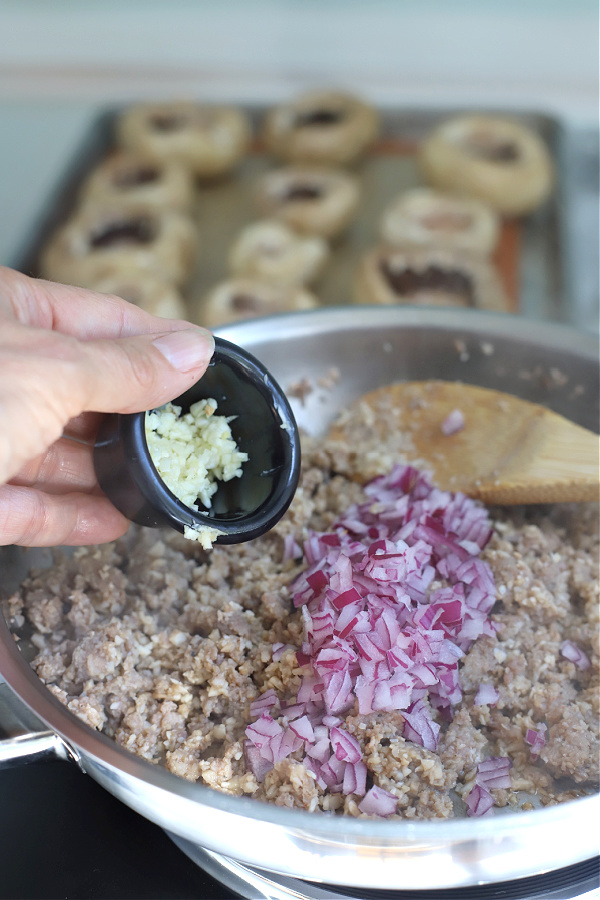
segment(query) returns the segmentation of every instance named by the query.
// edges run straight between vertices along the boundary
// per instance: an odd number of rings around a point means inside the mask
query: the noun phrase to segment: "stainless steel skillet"
[[[0,689],[0,724],[10,737],[0,743],[0,766],[53,753],[69,757],[114,795],[167,830],[205,847],[257,867],[310,880],[372,888],[441,888],[508,880],[556,869],[597,855],[598,796],[518,815],[500,814],[490,818],[429,822],[349,820],[273,807],[247,799],[233,798],[185,781],[130,754],[80,722],[49,693],[29,667],[0,616]],[[557,326],[514,317],[458,310],[354,307],[330,309],[252,321],[222,329],[220,335],[244,346],[262,360],[284,388],[305,379],[313,389],[293,404],[299,423],[313,434],[323,430],[339,409],[361,393],[394,380],[431,378],[456,379],[502,390],[545,405],[587,427],[598,430],[598,339]],[[49,554],[6,547],[0,554],[0,589],[6,594],[19,583],[31,565],[39,565]],[[331,378],[333,368],[339,370],[339,379]]]

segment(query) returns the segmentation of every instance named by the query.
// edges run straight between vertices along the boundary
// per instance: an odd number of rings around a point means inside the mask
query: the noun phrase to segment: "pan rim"
[[[344,844],[350,839],[374,846],[377,841],[391,850],[411,842],[465,841],[487,837],[496,839],[544,824],[560,826],[577,820],[580,833],[597,820],[600,809],[600,795],[594,795],[517,815],[498,814],[485,819],[401,820],[386,821],[336,816],[336,835],[330,833],[330,817],[296,809],[287,809],[248,798],[228,795],[201,784],[188,782],[168,771],[126,751],[109,738],[82,722],[53,696],[22,657],[2,616],[0,616],[0,645],[5,656],[0,663],[0,674],[21,700],[70,746],[83,755],[83,769],[87,756],[100,766],[120,772],[200,805],[241,817],[249,823],[253,820],[284,827],[298,834],[327,835],[328,842]],[[265,323],[269,328],[269,338],[274,341],[288,336],[301,337],[318,327],[319,331],[341,331],[367,327],[376,320],[377,327],[443,328],[479,339],[499,337],[564,351],[598,363],[596,336],[562,324],[526,319],[518,315],[469,310],[438,309],[417,307],[357,307],[326,308],[259,318],[215,329],[216,334],[250,349],[265,336]],[[581,860],[590,854],[583,852]]]

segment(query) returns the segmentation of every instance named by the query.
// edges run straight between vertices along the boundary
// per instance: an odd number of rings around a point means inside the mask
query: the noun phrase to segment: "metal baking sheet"
[[[558,176],[555,191],[547,203],[528,218],[505,223],[494,260],[509,296],[508,312],[520,313],[532,318],[571,322],[574,318],[569,306],[562,246],[565,176],[562,126],[556,119],[542,114],[495,110],[497,114],[508,116],[534,129],[544,139],[556,163]],[[404,190],[423,183],[418,172],[417,153],[420,142],[444,119],[474,110],[454,109],[420,110],[382,111],[383,135],[371,152],[354,170],[362,183],[362,198],[358,217],[347,233],[333,243],[331,258],[314,291],[324,306],[352,303],[354,271],[362,254],[377,243],[379,219],[390,198]],[[199,249],[196,266],[185,292],[190,320],[197,320],[202,301],[211,286],[228,276],[227,257],[230,246],[242,229],[260,216],[254,202],[254,187],[258,176],[278,163],[264,152],[258,136],[238,170],[228,179],[199,186],[193,213],[199,229]],[[43,207],[29,242],[15,263],[15,268],[33,275],[40,275],[39,254],[53,231],[75,211],[80,185],[102,159],[114,149],[114,124],[120,110],[113,109],[98,117],[81,146],[76,149],[63,177]],[[248,108],[257,136],[266,106]]]

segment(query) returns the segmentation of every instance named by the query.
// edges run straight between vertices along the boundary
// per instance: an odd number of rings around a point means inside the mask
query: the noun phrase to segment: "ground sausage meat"
[[[301,484],[289,512],[269,534],[250,543],[206,551],[175,534],[134,527],[118,542],[58,556],[52,569],[34,573],[5,604],[6,619],[36,648],[32,665],[42,681],[80,720],[112,737],[122,747],[183,777],[235,795],[247,795],[282,806],[360,815],[359,796],[322,789],[296,753],[276,763],[261,781],[245,766],[244,743],[252,701],[271,688],[282,698],[294,698],[302,681],[296,655],[303,642],[302,610],[292,607],[290,583],[304,568],[301,547],[309,529],[325,531],[363,492],[351,477],[358,464],[354,453],[341,457],[336,447],[306,439]],[[571,799],[593,790],[598,781],[598,507],[492,509],[493,535],[482,555],[494,574],[498,599],[491,613],[498,633],[477,638],[459,664],[463,696],[450,721],[440,718],[439,740],[434,752],[403,738],[401,712],[359,714],[357,706],[343,716],[345,729],[358,741],[367,767],[367,786],[376,785],[396,796],[398,817],[435,819],[465,814],[462,798],[474,785],[478,764],[487,756],[511,757],[511,788],[493,791],[495,804],[524,808]],[[591,664],[580,668],[560,651],[566,640],[580,647]],[[480,683],[493,683],[499,695],[496,704],[474,704]],[[537,755],[526,735],[544,725],[548,739]]]

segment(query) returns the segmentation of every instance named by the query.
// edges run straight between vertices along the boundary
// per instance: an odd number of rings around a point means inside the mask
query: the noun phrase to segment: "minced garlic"
[[[147,444],[154,464],[160,476],[171,492],[187,506],[198,512],[198,500],[208,511],[219,481],[227,481],[242,475],[242,465],[248,458],[247,454],[238,450],[229,425],[232,417],[215,415],[217,404],[214,399],[205,399],[192,405],[188,413],[182,415],[182,408],[170,403],[147,413],[145,427]],[[200,542],[205,549],[209,549],[221,532],[217,528],[185,526],[184,533],[186,538]]]

